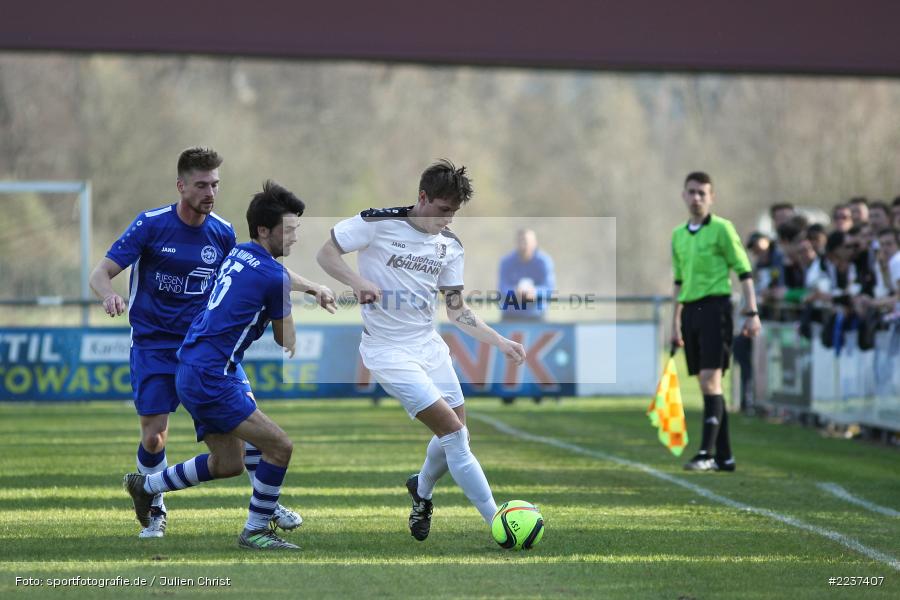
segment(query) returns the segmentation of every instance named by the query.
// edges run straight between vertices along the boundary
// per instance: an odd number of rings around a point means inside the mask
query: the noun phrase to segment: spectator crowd
[[[832,207],[830,223],[813,222],[789,203],[773,204],[769,210],[774,236],[761,232],[753,232],[746,243],[754,264],[754,274],[759,306],[763,318],[778,320],[798,320],[802,335],[811,336],[813,322],[823,323],[822,340],[827,347],[840,346],[847,331],[857,329],[860,349],[869,349],[874,342],[875,331],[900,320],[900,195],[890,203],[858,197]]]

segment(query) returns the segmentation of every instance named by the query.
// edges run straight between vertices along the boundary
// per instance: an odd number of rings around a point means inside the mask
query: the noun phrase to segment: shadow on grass
[[[410,537],[403,518],[398,514],[396,526],[390,530],[366,531],[353,519],[332,520],[329,530],[306,525],[296,532],[281,535],[302,547],[297,560],[334,560],[350,562],[432,561],[471,562],[509,555],[492,541],[487,529],[475,530],[470,523],[436,522],[427,543],[418,543]],[[223,525],[218,522],[216,531],[207,533],[186,532],[173,528],[164,539],[141,540],[137,538],[137,526],[125,526],[116,534],[69,535],[49,541],[45,533],[12,538],[0,536],[9,550],[2,561],[77,561],[89,556],[91,561],[135,561],[150,564],[173,563],[201,559],[205,561],[265,561],[272,555],[246,552],[235,545],[243,522],[235,522],[233,531],[222,534]],[[626,527],[612,527],[600,530],[586,530],[576,527],[554,527],[550,524],[543,542],[529,555],[546,560],[580,561],[589,556],[604,556],[610,561],[627,562],[648,554],[658,556],[674,555],[698,558],[738,550],[742,556],[772,556],[772,544],[754,531],[729,531],[717,540],[711,540],[710,530],[686,531],[661,527],[637,531]],[[805,544],[794,536],[778,535],[778,554],[806,556]],[[348,545],[348,532],[356,532],[358,543]]]

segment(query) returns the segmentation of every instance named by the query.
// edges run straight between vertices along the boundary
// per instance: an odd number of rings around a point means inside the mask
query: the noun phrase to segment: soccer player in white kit
[[[472,196],[472,187],[464,169],[444,160],[430,166],[421,176],[417,202],[414,206],[368,210],[338,223],[316,257],[325,272],[352,288],[361,305],[364,328],[359,350],[364,364],[389,395],[398,398],[409,415],[425,424],[434,434],[427,446],[425,461],[419,473],[411,476],[406,484],[413,503],[409,521],[411,535],[422,542],[430,532],[433,486],[448,470],[489,526],[497,507],[481,466],[470,450],[462,392],[450,358],[449,348],[435,329],[435,312],[441,291],[444,295],[448,317],[455,325],[478,340],[495,346],[518,365],[526,359],[523,345],[502,336],[483,322],[463,301],[464,248],[457,237],[447,228],[455,214]],[[345,262],[341,255],[358,251],[358,274]]]

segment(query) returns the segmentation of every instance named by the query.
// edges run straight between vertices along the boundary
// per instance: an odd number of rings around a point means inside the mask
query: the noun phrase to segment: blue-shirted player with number
[[[251,389],[242,378],[240,364],[245,350],[262,335],[271,320],[275,340],[292,357],[295,345],[295,329],[291,313],[290,278],[285,268],[274,259],[288,255],[297,238],[297,227],[305,206],[294,194],[270,180],[251,202],[246,215],[252,241],[233,248],[221,266],[206,308],[194,320],[178,353],[179,361],[176,377],[176,388],[181,402],[193,417],[198,441],[204,441],[211,451],[154,474],[131,473],[125,476],[125,485],[131,496],[139,521],[151,513],[154,495],[186,488],[214,479],[232,477],[242,473],[244,441],[250,442],[262,452],[256,472],[247,522],[237,542],[241,548],[265,550],[286,550],[299,548],[279,538],[269,526],[292,453],[292,442],[281,428],[257,408]]]
[[[140,213],[95,268],[90,279],[91,287],[102,300],[106,313],[112,317],[128,312],[132,333],[130,358],[135,407],[140,418],[141,438],[137,453],[138,471],[148,474],[163,471],[167,466],[165,450],[169,414],[179,406],[175,387],[176,353],[194,317],[205,307],[216,270],[237,242],[233,226],[212,211],[219,184],[220,155],[210,148],[193,147],[182,152],[178,160],[176,185],[180,195],[178,203]],[[141,521],[140,538],[155,538],[164,536],[167,522],[164,498],[160,495],[154,498],[150,517]],[[333,293],[292,273],[292,289],[315,294],[323,308],[333,301]],[[112,287],[112,279],[131,265],[130,296],[127,303]],[[279,506],[275,514],[276,524],[285,529],[296,528],[303,520],[294,512]],[[255,465],[259,460],[259,450],[247,446],[246,465],[252,481]]]

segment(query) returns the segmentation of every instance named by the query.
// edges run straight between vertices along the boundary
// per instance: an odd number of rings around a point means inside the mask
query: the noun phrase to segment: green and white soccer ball
[[[494,539],[502,548],[514,550],[531,549],[541,541],[544,531],[544,520],[538,508],[534,505],[528,502],[520,500],[513,500],[504,503],[499,507],[492,520],[492,535]]]

